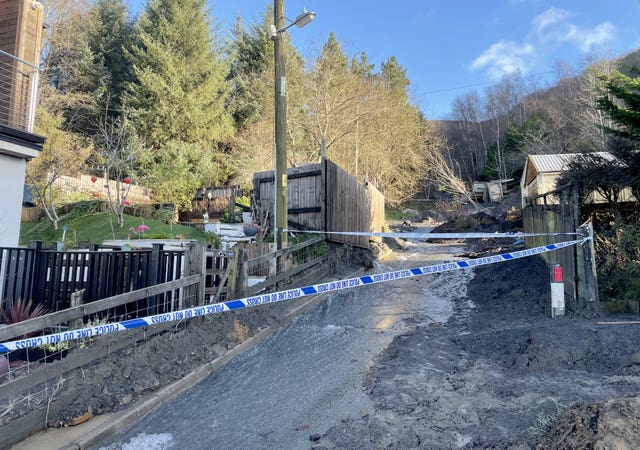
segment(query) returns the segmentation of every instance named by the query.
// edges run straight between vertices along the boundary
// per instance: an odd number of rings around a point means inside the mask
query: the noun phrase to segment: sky
[[[407,72],[412,102],[419,107],[428,119],[449,118],[453,99],[474,90],[481,94],[505,75],[519,70],[527,79],[541,85],[553,84],[556,80],[555,69],[558,60],[578,69],[590,55],[617,57],[640,47],[640,0],[335,0],[284,0],[286,18],[293,19],[305,9],[316,13],[315,20],[304,28],[291,27],[289,31],[293,43],[309,62],[318,54],[330,32],[334,32],[346,55],[355,56],[364,52],[378,71],[382,62],[394,55]],[[232,29],[239,14],[247,24],[258,21],[273,0],[208,0],[214,19],[225,33]]]

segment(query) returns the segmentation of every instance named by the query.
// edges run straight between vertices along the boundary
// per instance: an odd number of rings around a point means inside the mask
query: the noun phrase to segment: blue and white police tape
[[[283,229],[284,232],[297,233],[331,235],[362,236],[383,237],[407,239],[474,239],[497,238],[513,238],[536,237],[578,236],[584,237],[581,233],[575,232],[549,233],[536,233],[506,232],[484,233],[479,232],[463,233],[431,233],[427,232],[423,233],[419,232],[349,232],[327,231],[303,230]]]
[[[366,275],[353,278],[328,282],[271,293],[186,309],[113,323],[66,331],[58,333],[1,343],[0,348],[0,354],[20,349],[58,343],[123,331],[155,324],[177,321],[219,313],[318,294],[332,292],[367,285],[420,276],[492,264],[549,252],[586,242],[588,238],[563,242],[517,251],[490,256],[400,270],[372,275]]]

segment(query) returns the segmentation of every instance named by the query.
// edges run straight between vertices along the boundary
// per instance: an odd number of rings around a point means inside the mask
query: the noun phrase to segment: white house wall
[[[25,174],[25,169],[26,161],[22,158],[18,158],[0,154],[0,191],[1,195],[0,206],[0,247],[17,247],[19,239],[21,214]]]

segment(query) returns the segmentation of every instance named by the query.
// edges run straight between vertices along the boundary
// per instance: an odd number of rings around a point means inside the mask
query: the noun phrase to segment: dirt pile
[[[640,398],[634,397],[630,398],[621,398],[593,404],[580,404],[570,408],[559,416],[554,431],[538,446],[538,450],[589,449],[605,449],[628,450],[640,448]]]

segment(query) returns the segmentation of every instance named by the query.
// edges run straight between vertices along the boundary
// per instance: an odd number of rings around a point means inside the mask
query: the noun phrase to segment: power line
[[[484,82],[464,85],[436,90],[424,92],[420,93],[423,95],[442,93],[474,87],[492,85],[498,84],[495,82],[491,82],[487,81],[489,82]],[[554,71],[548,71],[526,76],[525,79],[530,78],[528,79],[538,76],[554,73]]]

